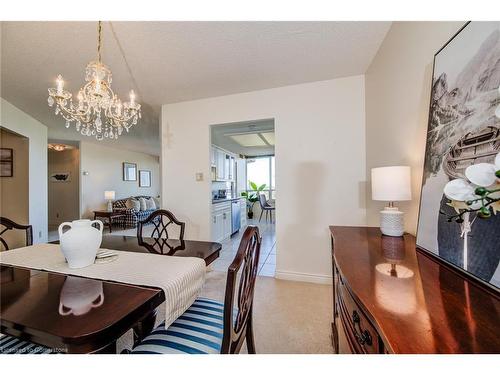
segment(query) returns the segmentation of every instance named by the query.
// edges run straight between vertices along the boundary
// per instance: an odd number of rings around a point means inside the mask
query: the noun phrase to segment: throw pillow
[[[127,209],[133,209],[136,211],[140,211],[140,203],[137,199],[133,198],[130,198],[126,200],[125,204]]]
[[[154,199],[150,197],[146,199],[146,205],[148,210],[154,210],[156,209],[156,205]]]
[[[140,207],[140,211],[144,211],[148,209],[147,208],[146,199],[142,197],[140,198],[139,199]]]

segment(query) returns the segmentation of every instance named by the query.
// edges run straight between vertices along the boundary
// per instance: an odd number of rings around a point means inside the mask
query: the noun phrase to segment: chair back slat
[[[4,246],[5,250],[9,250],[9,247],[6,241],[2,236],[8,231],[13,230],[22,230],[26,232],[26,237],[25,246],[31,246],[33,243],[33,230],[31,225],[24,225],[16,223],[9,219],[4,217],[0,217],[0,227],[4,227],[3,228],[0,233],[0,243]]]
[[[221,353],[238,353],[244,341],[251,332],[251,326],[253,302],[254,290],[258,267],[260,253],[261,239],[258,227],[254,226],[248,226],[243,235],[236,256],[228,269],[224,309],[224,327],[223,340]],[[235,301],[237,308],[237,312],[235,317],[233,317],[233,310]],[[246,329],[250,326],[250,330]]]
[[[180,228],[179,238],[178,239],[182,241],[184,239],[185,223],[178,220],[172,212],[163,209],[159,209],[150,214],[147,218],[142,221],[138,222],[137,232],[137,236],[140,242],[143,237],[143,229],[145,225],[152,224],[154,228],[151,235],[151,238],[162,238],[169,239],[168,227],[171,225],[178,225]]]

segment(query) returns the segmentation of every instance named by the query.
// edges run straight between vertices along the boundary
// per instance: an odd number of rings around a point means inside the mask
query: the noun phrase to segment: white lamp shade
[[[404,201],[411,200],[411,180],[410,167],[406,166],[392,166],[388,167],[373,168],[371,171],[372,185],[372,200],[391,202],[396,201]]]
[[[105,199],[108,200],[114,200],[115,198],[115,191],[105,191],[104,194]]]

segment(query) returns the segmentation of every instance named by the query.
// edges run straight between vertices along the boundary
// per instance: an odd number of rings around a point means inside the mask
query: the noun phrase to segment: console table
[[[390,237],[381,235],[379,228],[369,227],[347,227],[331,226],[334,297],[332,335],[335,351],[339,353],[339,334],[343,334],[349,351],[359,353],[500,353],[500,300],[497,292],[451,268],[415,246],[415,237],[406,233],[403,237]]]

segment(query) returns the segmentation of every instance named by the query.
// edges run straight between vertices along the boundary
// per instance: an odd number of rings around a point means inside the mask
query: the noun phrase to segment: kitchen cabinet
[[[222,150],[218,149],[215,149],[216,167],[216,174],[217,180],[224,180],[225,174],[224,175],[225,158],[225,154]]]
[[[211,147],[211,166],[216,166],[216,149],[213,147]]]
[[[219,203],[212,204],[212,239],[216,242],[220,242],[230,237],[231,235],[231,201]]]
[[[215,180],[220,181],[234,181],[236,178],[235,174],[235,170],[236,164],[234,155],[231,154],[217,147],[211,146],[211,165],[215,167]]]

